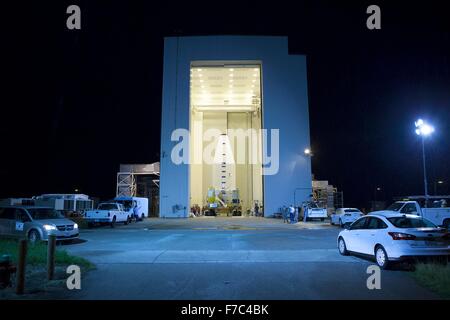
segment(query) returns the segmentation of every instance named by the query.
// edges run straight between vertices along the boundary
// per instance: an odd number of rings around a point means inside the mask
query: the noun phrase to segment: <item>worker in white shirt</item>
[[[290,223],[294,223],[295,209],[293,205],[291,204],[289,208],[290,218]]]

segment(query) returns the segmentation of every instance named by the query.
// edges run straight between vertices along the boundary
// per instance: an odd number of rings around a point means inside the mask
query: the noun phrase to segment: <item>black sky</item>
[[[73,192],[74,187],[91,196],[108,198],[114,195],[116,173],[120,163],[147,163],[159,160],[162,77],[163,37],[174,35],[256,34],[289,36],[290,52],[307,55],[311,139],[314,152],[313,169],[316,178],[326,179],[343,191],[346,205],[366,207],[378,186],[383,187],[377,197],[390,200],[392,196],[423,193],[420,141],[414,133],[413,122],[418,116],[427,119],[435,124],[436,132],[427,144],[430,191],[437,178],[447,183],[438,187],[440,193],[449,192],[450,172],[450,15],[443,2],[429,1],[414,4],[410,2],[324,1],[297,1],[296,5],[273,2],[269,4],[244,2],[197,2],[103,1],[73,1],[16,3],[3,9],[3,49],[6,53],[1,118],[2,162],[0,168],[0,197],[18,197],[54,192]],[[79,32],[66,30],[66,7],[77,3],[82,9],[82,28]],[[379,4],[382,14],[382,30],[371,31],[366,28],[366,7],[371,4]]]

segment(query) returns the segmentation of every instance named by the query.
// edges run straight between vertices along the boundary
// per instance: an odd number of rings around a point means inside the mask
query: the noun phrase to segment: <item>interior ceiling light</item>
[[[242,105],[244,106],[238,105],[222,105],[214,106],[208,105],[210,106],[198,106],[194,107],[196,111],[200,112],[209,111],[218,111],[222,112],[227,111],[252,111],[256,110],[256,106],[250,105]]]

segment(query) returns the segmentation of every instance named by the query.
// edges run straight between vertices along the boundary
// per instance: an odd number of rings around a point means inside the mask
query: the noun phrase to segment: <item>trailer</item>
[[[74,216],[81,216],[85,211],[93,209],[93,200],[89,199],[89,196],[82,194],[45,194],[33,197],[34,203],[35,206],[39,206],[50,207],[60,211],[64,213],[64,215],[69,217]]]
[[[137,220],[141,221],[145,218],[148,218],[148,208],[149,210],[148,198],[140,197],[123,196],[119,196],[114,198],[113,202],[121,203],[124,207],[125,211],[129,212],[131,217],[133,217]]]

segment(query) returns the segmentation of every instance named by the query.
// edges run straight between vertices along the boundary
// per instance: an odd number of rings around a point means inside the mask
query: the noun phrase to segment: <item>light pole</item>
[[[415,123],[416,130],[415,131],[417,135],[421,136],[422,142],[422,153],[423,163],[424,185],[424,189],[426,201],[425,202],[427,205],[428,195],[429,197],[428,190],[427,180],[426,167],[425,144],[425,137],[429,136],[430,134],[434,132],[434,128],[421,119],[418,119]]]
[[[382,190],[381,187],[376,187],[374,191],[374,200],[376,203],[377,199],[377,193],[381,191]]]
[[[437,195],[437,187],[438,183],[440,185],[444,184],[444,181],[442,180],[436,180],[438,181],[434,181],[434,195]]]
[[[312,166],[311,159],[312,161],[311,156],[312,158],[313,154],[310,148],[308,147],[304,149],[304,154],[306,158],[310,158],[309,160],[310,166],[309,168],[312,175]],[[311,188],[309,190],[311,191],[310,194],[313,195],[312,180],[311,183]]]

